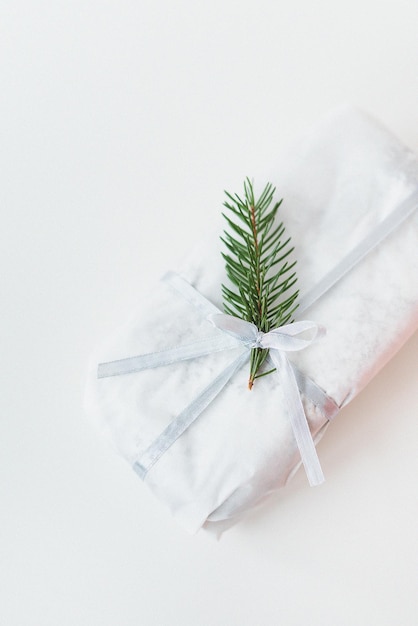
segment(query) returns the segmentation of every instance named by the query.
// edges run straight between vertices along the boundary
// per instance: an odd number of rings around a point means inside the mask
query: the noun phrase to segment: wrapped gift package
[[[141,303],[139,309],[94,356],[87,386],[87,407],[105,433],[143,481],[189,532],[203,528],[216,532],[236,522],[248,510],[287,483],[302,461],[286,399],[288,390],[274,374],[257,379],[253,389],[248,391],[248,367],[244,364],[248,348],[213,325],[209,316],[222,310],[221,283],[227,283],[218,232],[195,245],[181,267],[167,268],[169,273]],[[284,198],[277,217],[284,222],[295,249],[301,301],[294,320],[309,320],[325,328],[326,335],[303,350],[287,353],[297,383],[311,437],[317,443],[332,419],[350,402],[418,327],[418,159],[373,118],[348,106],[331,114],[278,159],[273,181],[279,198]]]

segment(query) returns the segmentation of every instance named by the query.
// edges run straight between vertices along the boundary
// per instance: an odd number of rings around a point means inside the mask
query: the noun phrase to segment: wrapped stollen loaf
[[[352,400],[416,329],[418,322],[418,159],[374,119],[348,106],[332,114],[298,142],[280,161],[274,183],[283,202],[278,219],[283,220],[295,250],[300,297],[294,323],[307,321],[325,329],[325,335],[301,349],[270,349],[277,372],[257,379],[253,389],[248,391],[248,353],[260,340],[256,329],[244,329],[253,339],[229,333],[212,322],[223,309],[221,284],[228,284],[218,233],[194,250],[180,268],[171,268],[137,312],[94,357],[87,388],[87,406],[112,442],[151,490],[190,533],[202,527],[217,532],[238,520],[245,512],[287,482],[303,460],[311,483],[321,482],[314,446],[338,411]],[[292,406],[296,388],[306,429],[298,433]]]

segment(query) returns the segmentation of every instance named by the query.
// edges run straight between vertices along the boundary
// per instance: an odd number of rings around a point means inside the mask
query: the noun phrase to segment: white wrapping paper
[[[418,162],[415,156],[369,116],[346,107],[333,114],[299,142],[291,152],[281,158],[274,184],[284,201],[279,213],[295,246],[301,296],[310,289],[407,198],[418,191]],[[201,527],[217,530],[236,521],[247,510],[285,483],[301,462],[276,376],[272,375],[258,379],[251,393],[247,388],[248,366],[244,366],[193,424],[156,463],[145,477],[145,483],[188,531],[195,532]],[[414,212],[319,300],[305,311],[302,316],[326,327],[326,337],[309,348],[291,356],[291,360],[341,407],[351,400],[404,343],[418,325],[418,211]],[[87,408],[132,467],[161,432],[235,356],[234,350],[216,353],[185,362],[111,378],[97,379],[97,363],[164,349],[220,333],[187,302],[162,282],[146,300],[142,308],[93,359],[87,387]],[[218,233],[191,252],[187,262],[176,270],[209,300],[222,309],[220,284],[226,281]],[[302,397],[312,435],[318,440],[329,422],[308,398]]]

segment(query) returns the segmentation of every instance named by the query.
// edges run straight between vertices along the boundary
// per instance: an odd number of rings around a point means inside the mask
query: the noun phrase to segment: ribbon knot
[[[263,344],[263,338],[265,334],[263,331],[258,331],[258,332],[253,345],[251,346],[254,348],[266,349],[265,348]]]

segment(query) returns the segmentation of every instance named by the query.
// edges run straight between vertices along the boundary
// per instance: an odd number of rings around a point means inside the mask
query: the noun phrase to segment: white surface
[[[418,76],[416,70],[418,5],[412,0],[385,2],[211,2],[18,2],[3,2],[0,15],[1,112],[1,363],[2,377],[0,439],[0,623],[10,626],[131,626],[245,626],[412,625],[416,623],[417,551],[417,334],[333,424],[318,448],[327,480],[322,487],[310,490],[301,471],[289,488],[216,542],[204,535],[188,536],[174,523],[124,462],[112,453],[85,420],[81,408],[86,362],[92,346],[141,301],[142,294],[218,215],[223,188],[237,189],[246,174],[263,181],[274,174],[276,153],[316,119],[343,101],[350,101],[373,113],[417,152]]]

